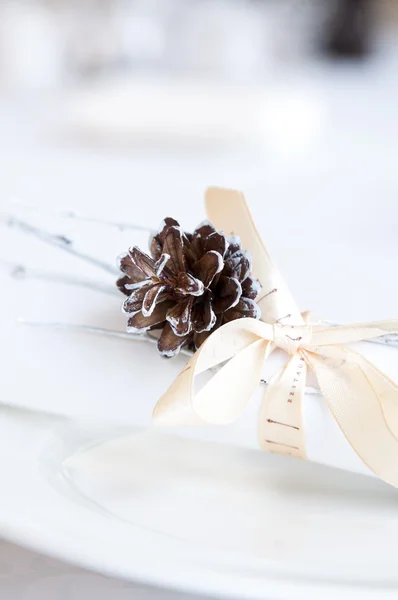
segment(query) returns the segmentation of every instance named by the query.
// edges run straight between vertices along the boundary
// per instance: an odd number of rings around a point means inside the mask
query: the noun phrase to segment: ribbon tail
[[[305,361],[300,355],[294,354],[284,368],[272,377],[265,393],[259,419],[259,444],[263,450],[275,452],[300,458],[306,458],[305,441],[305,434],[302,413],[302,405],[305,391],[306,373],[307,369]]]
[[[338,425],[353,449],[374,474],[386,482],[398,487],[398,441],[393,431],[397,432],[397,422],[392,428],[386,417],[393,417],[388,407],[398,404],[398,387],[391,382],[387,385],[376,373],[376,368],[370,368],[365,359],[358,361],[358,355],[346,348],[327,347],[324,354],[306,353],[306,360],[315,373],[322,393]]]
[[[397,384],[363,356],[351,349],[341,348],[348,356],[348,360],[353,361],[360,367],[375,392],[381,407],[386,423],[394,437],[398,440],[398,388]]]
[[[179,426],[184,425],[189,426],[202,425],[203,421],[193,410],[190,396],[196,369],[198,358],[197,352],[188,362],[167,390],[161,397],[156,404],[153,410],[152,417],[155,425],[168,426]]]
[[[372,340],[389,334],[398,333],[398,320],[390,320],[378,321],[367,323],[361,323],[350,325],[327,326],[323,325],[318,325],[313,328],[311,346],[339,345],[340,346],[356,342],[367,340]]]
[[[257,230],[243,194],[236,190],[212,187],[206,191],[206,207],[208,216],[217,229],[221,229],[228,235],[238,235],[241,239],[243,248],[251,252],[252,258],[252,272],[259,280],[262,288],[256,300],[262,311],[262,320],[268,323],[282,322],[286,324],[300,325],[304,323],[299,310],[287,286],[273,262]]]

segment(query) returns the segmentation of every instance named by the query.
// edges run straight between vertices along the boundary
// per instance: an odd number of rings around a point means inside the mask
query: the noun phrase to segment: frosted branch
[[[125,231],[140,231],[148,233],[152,233],[153,229],[140,225],[131,223],[112,221],[82,214],[76,211],[70,210],[57,211],[46,209],[24,204],[18,201],[14,201],[11,203],[26,210],[63,219],[67,219],[101,225],[117,229],[122,232]]]
[[[49,245],[60,249],[105,271],[114,275],[119,275],[119,271],[117,267],[100,260],[75,249],[73,245],[73,240],[61,235],[51,233],[33,225],[27,221],[19,218],[11,214],[2,214],[6,226],[10,228],[14,227],[23,233],[32,236]]]
[[[85,288],[94,291],[110,295],[121,296],[115,284],[115,286],[100,282],[76,277],[76,276],[32,268],[20,263],[13,263],[0,259],[0,265],[6,268],[12,278],[19,280],[33,279],[56,284],[60,284]]]

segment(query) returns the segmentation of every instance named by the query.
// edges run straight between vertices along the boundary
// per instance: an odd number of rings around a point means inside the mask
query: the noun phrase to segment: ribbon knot
[[[312,335],[312,327],[309,325],[302,326],[288,325],[284,325],[276,322],[273,326],[273,341],[276,346],[291,356],[297,353],[301,347],[310,344]]]
[[[263,376],[264,363],[276,347],[286,351],[290,358],[285,366],[271,377],[266,388],[259,417],[259,444],[262,449],[306,458],[306,439],[302,419],[302,404],[305,392],[307,369],[313,372],[331,413],[350,445],[368,467],[382,479],[398,487],[398,386],[373,364],[351,348],[350,344],[398,332],[398,320],[394,320],[333,327],[307,324],[272,262],[250,217],[243,195],[238,192],[213,188],[206,193],[209,217],[217,228],[229,233],[239,232],[244,246],[253,253],[253,271],[260,280],[264,292],[257,301],[263,313],[261,321],[250,318],[241,318],[225,324],[211,334],[193,356],[154,408],[153,416],[157,422],[172,425],[225,424],[236,420],[248,404]],[[195,388],[195,377],[208,370],[217,370],[215,374],[198,392]],[[280,324],[282,317],[288,324]]]

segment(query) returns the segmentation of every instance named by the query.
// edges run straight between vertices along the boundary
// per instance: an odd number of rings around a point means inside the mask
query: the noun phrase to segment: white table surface
[[[328,79],[316,72],[314,77],[294,79],[286,84],[286,99],[290,85],[303,90],[302,103],[308,98],[322,116],[315,129],[311,123],[299,133],[299,139],[279,138],[277,130],[259,146],[204,147],[191,140],[189,147],[141,145],[135,143],[120,145],[97,145],[72,135],[61,127],[58,97],[48,96],[0,100],[0,198],[17,197],[27,203],[55,208],[75,208],[83,212],[118,219],[123,218],[150,225],[157,224],[166,213],[177,216],[191,228],[202,219],[201,196],[208,183],[244,189],[257,217],[262,219],[268,236],[267,242],[303,309],[311,308],[320,316],[339,321],[392,317],[396,312],[396,287],[392,280],[396,275],[398,204],[398,175],[396,167],[398,128],[396,103],[398,80],[384,64],[377,62],[362,73],[350,75],[350,70],[331,72]],[[0,542],[0,597],[5,600],[67,600],[143,598],[183,598],[182,594],[143,587],[90,573],[5,542]],[[292,124],[303,115],[287,102]],[[304,236],[311,236],[313,246],[302,242]],[[377,305],[382,306],[382,314],[375,314]],[[351,293],[344,294],[349,284]]]

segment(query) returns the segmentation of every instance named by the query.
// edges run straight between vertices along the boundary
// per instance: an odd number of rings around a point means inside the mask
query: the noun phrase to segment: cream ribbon
[[[249,318],[232,321],[215,331],[198,350],[156,405],[153,414],[155,422],[171,425],[225,424],[235,421],[247,406],[261,379],[264,363],[275,348],[283,350],[289,358],[285,366],[271,378],[266,389],[259,417],[259,442],[262,449],[305,458],[305,434],[302,421],[302,405],[308,368],[314,372],[320,389],[334,418],[353,449],[367,466],[381,479],[398,487],[398,386],[366,359],[345,345],[398,332],[398,320],[385,321],[333,327],[309,324],[299,312],[287,288],[272,262],[255,227],[242,194],[233,190],[211,188],[207,191],[206,200],[208,215],[217,228],[222,229],[229,234],[238,232],[242,239],[242,246],[251,250],[253,257],[253,273],[260,279],[262,290],[257,300],[262,309],[262,321]],[[216,373],[199,391],[195,390],[195,377],[220,365]]]

